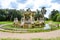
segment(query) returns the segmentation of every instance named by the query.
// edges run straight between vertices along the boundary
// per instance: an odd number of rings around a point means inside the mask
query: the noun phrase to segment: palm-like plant
[[[45,19],[44,18],[44,14],[46,14],[46,10],[45,7],[42,7],[41,12],[43,19],[44,21]]]

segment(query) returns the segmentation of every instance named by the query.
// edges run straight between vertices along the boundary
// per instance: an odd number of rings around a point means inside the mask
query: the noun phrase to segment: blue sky
[[[48,17],[48,16],[51,10],[52,12],[53,9],[60,10],[60,0],[0,0],[0,8],[5,9],[7,8],[12,9],[19,9],[17,10],[21,9],[25,9],[26,11],[27,8],[31,8],[32,11],[35,11],[37,9],[41,10],[41,7],[45,6],[47,11],[47,14],[44,16]]]
[[[52,0],[52,2],[60,4],[60,0]]]
[[[26,3],[27,0],[17,0],[17,2],[22,3],[22,4]]]

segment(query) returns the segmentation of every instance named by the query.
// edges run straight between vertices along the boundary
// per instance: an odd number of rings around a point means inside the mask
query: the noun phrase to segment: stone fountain
[[[27,9],[28,10],[23,13],[23,17],[21,18],[21,22],[19,26],[23,28],[32,28],[32,27],[35,27],[38,26],[38,27],[42,27],[42,25],[44,25],[44,15],[41,15],[45,13],[43,11],[45,10],[43,10],[41,12],[37,10],[37,12],[34,12],[30,10],[30,8]],[[36,17],[37,20],[34,19],[35,18],[35,14],[37,13],[37,14],[39,14],[40,16],[39,17]],[[18,20],[17,22],[19,24]],[[15,21],[16,22],[16,20]],[[43,12],[43,13],[42,12]],[[42,14],[41,13],[42,13]]]

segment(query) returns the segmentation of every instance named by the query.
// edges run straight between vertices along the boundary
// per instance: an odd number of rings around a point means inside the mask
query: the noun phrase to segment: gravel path
[[[4,32],[0,32],[0,38],[18,38],[25,39],[38,38],[44,38],[42,39],[51,38],[60,37],[60,30],[57,30],[49,32],[45,32],[33,33],[12,33]]]
[[[17,38],[20,39],[18,38],[23,39],[27,39],[28,40],[32,38],[44,38],[42,39],[51,38],[60,37],[60,29],[58,30],[57,30],[49,32],[45,32],[33,33],[12,33],[4,32],[0,32],[0,38]],[[3,25],[2,24],[2,26],[3,26]],[[0,25],[0,27],[1,27],[1,26]]]

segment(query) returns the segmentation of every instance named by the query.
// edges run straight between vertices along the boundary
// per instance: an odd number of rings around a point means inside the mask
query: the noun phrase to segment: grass
[[[23,30],[29,32],[27,33],[39,32],[47,32],[55,30],[60,29],[60,27],[58,28],[59,27],[54,27],[52,26],[50,30],[45,30],[42,28],[36,28],[26,29],[18,27],[16,27],[12,26],[13,22],[7,21],[2,22],[4,21],[0,22],[0,24],[9,24],[1,28],[3,28],[6,30],[0,30],[0,31],[7,32],[12,32],[17,31],[22,31]],[[51,22],[54,24],[60,24],[60,22]],[[48,24],[48,23],[52,21],[46,21],[44,22]],[[21,32],[17,32],[19,33]]]
[[[22,39],[11,38],[1,38],[0,40],[20,40]]]
[[[51,38],[47,39],[37,38],[32,38],[32,40],[60,40],[60,37],[55,37],[57,38]]]
[[[48,32],[52,30],[43,30],[43,28],[27,28],[29,29],[25,28],[27,29],[16,27],[15,27],[11,25],[8,25],[1,27],[6,30],[0,30],[0,31],[7,32],[18,33],[26,33],[27,32],[28,33],[40,32]],[[17,31],[19,32],[16,32]],[[25,31],[26,31],[26,32],[25,32]]]
[[[45,30],[42,28],[31,28],[27,29],[16,27],[15,27],[11,25],[8,25],[1,28],[3,28],[6,30],[0,30],[0,31],[7,32],[19,33],[26,33],[27,32],[28,33],[40,32],[48,32],[51,31],[59,29],[55,27],[56,28],[52,27],[53,28],[49,30]],[[17,31],[19,32],[16,32]],[[25,31],[26,31],[26,32],[25,32]]]
[[[0,21],[0,24],[13,24],[13,22],[11,21]],[[46,25],[47,24],[51,22],[54,24],[60,24],[60,22],[49,21],[45,21]]]
[[[60,22],[49,21],[45,21],[46,24],[52,22],[54,24],[60,24]]]
[[[60,37],[55,37],[57,38],[50,38],[46,39],[40,38],[32,38],[29,40],[60,40]],[[22,39],[18,38],[20,39],[16,38],[1,38],[0,40],[25,40],[27,39]]]
[[[0,24],[12,24],[14,22],[8,21],[0,21]]]

